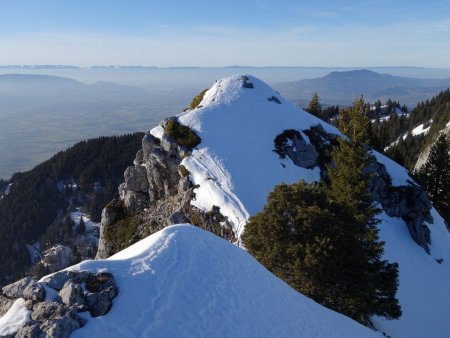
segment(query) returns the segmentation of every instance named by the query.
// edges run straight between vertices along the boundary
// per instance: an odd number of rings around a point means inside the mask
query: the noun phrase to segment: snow
[[[25,300],[22,298],[18,298],[13,304],[6,314],[2,317],[0,317],[0,335],[1,337],[13,334],[17,332],[23,325],[31,320],[31,311],[25,307]]]
[[[13,183],[9,183],[11,184],[8,184],[4,191],[5,195],[8,195],[10,192],[13,185]]]
[[[391,178],[391,182],[393,186],[400,186],[417,185],[413,178],[409,175],[409,171],[391,159],[386,156],[375,151],[372,151],[372,153],[376,158],[378,163],[380,163],[384,165]]]
[[[210,233],[189,225],[176,225],[164,229],[146,238],[106,260],[87,261],[69,269],[112,272],[119,286],[119,293],[109,313],[103,317],[89,318],[86,326],[73,332],[71,337],[267,337],[383,337],[380,333],[375,332],[344,316],[328,309],[295,291],[282,281],[274,276],[245,251]]]
[[[414,128],[411,132],[413,136],[421,135],[422,134],[426,135],[429,131],[431,126],[432,120],[429,121],[429,122],[421,124]],[[403,139],[406,139],[406,136],[404,134]],[[427,125],[427,127],[425,127],[423,126]]]
[[[82,217],[86,227],[86,231],[89,232],[93,230],[96,231],[100,228],[100,223],[98,223],[91,221],[90,217],[86,213],[82,212],[80,208],[77,208],[76,210],[70,213],[70,215],[71,219],[75,222],[75,226],[79,226],[80,218]]]
[[[450,301],[448,295],[448,287],[450,283],[450,271],[449,267],[450,259],[450,233],[446,230],[443,220],[433,208],[432,213],[435,223],[429,224],[432,238],[431,255],[425,254],[423,249],[410,239],[410,235],[403,220],[396,218],[392,218],[383,213],[382,217],[383,221],[379,227],[381,239],[386,242],[384,258],[390,261],[399,263],[399,275],[400,283],[397,295],[401,305],[403,313],[400,319],[391,321],[379,318],[374,318],[374,324],[379,330],[387,332],[390,336],[395,338],[426,337],[441,338],[448,337],[449,331],[448,316],[450,312]],[[442,265],[438,263],[436,259],[443,259]]]
[[[86,229],[85,233],[77,235],[75,240],[79,250],[81,249],[82,253],[87,254],[87,250],[94,247],[98,246],[100,227],[100,223],[93,222],[90,218],[88,214],[84,213],[80,208],[76,208],[76,210],[71,212],[70,215],[71,218],[74,222],[74,232],[79,225],[81,217],[82,217],[85,224]]]
[[[390,120],[391,114],[388,114],[387,113],[386,110],[388,107],[387,105],[383,105],[382,107],[381,105],[381,114],[387,114],[387,115],[386,115],[379,117],[378,121],[381,122]],[[396,107],[394,107],[394,113],[399,116],[399,117],[403,115],[407,117],[409,116],[409,113],[407,112],[403,112],[400,108]],[[370,110],[375,112],[376,108],[375,106],[371,106]],[[376,120],[377,119],[372,119],[371,121],[373,124]]]
[[[2,199],[9,194],[13,185],[13,183],[11,183],[7,185],[3,190],[4,191],[0,191],[0,200]]]

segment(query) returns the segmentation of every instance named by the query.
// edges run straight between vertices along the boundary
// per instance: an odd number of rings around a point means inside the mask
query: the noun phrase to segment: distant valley
[[[57,152],[81,140],[100,136],[115,135],[145,130],[153,126],[166,116],[173,115],[184,108],[183,104],[199,90],[195,88],[177,88],[172,91],[154,89],[150,90],[137,87],[105,82],[97,82],[89,85],[67,78],[53,76],[8,74],[0,76],[0,178],[7,178],[14,172],[28,170]]]

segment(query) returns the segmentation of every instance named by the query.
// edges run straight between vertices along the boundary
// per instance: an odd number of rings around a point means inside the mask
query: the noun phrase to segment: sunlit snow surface
[[[383,337],[377,333],[344,316],[325,308],[297,292],[269,272],[245,251],[210,233],[189,225],[178,225],[169,227],[139,242],[106,260],[84,262],[74,267],[83,270],[97,271],[106,269],[115,276],[119,289],[119,293],[110,312],[102,317],[89,319],[85,327],[73,332],[72,337],[344,337]]]

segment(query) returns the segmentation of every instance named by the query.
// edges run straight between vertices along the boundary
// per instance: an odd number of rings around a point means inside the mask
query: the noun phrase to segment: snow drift
[[[86,326],[73,332],[72,337],[293,337],[381,337],[381,335],[342,315],[328,309],[295,291],[268,271],[245,251],[210,233],[189,225],[170,226],[146,238],[106,260],[84,262],[69,269],[86,270],[93,272],[106,270],[114,275],[120,291],[109,313],[103,317],[89,318]]]

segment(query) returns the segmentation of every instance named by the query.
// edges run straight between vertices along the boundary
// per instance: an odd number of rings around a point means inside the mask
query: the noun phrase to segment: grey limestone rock
[[[17,338],[45,338],[46,334],[40,329],[40,323],[38,322],[33,321],[28,323],[24,326],[16,333],[14,337]]]
[[[275,145],[275,152],[279,154],[280,158],[284,158],[287,156],[292,160],[295,165],[306,168],[312,168],[317,165],[318,154],[314,146],[306,141],[300,132],[296,130],[285,130],[284,132],[276,137],[274,141]]]
[[[2,290],[4,295],[10,298],[23,298],[27,300],[33,300],[40,301],[44,300],[45,296],[45,291],[41,284],[37,283],[32,277],[26,277],[16,282],[6,286]]]
[[[61,304],[56,302],[40,302],[33,307],[33,311],[31,317],[34,321],[40,322],[39,328],[42,332],[41,334],[45,337],[69,337],[70,333],[75,330],[84,326],[86,321],[80,317],[73,311]],[[35,326],[33,326],[33,330],[37,333],[39,332]]]
[[[126,169],[124,175],[126,189],[130,191],[137,192],[147,192],[149,185],[147,178],[146,168],[139,166],[131,166]]]
[[[47,286],[58,291],[60,291],[65,285],[69,280],[79,281],[84,279],[90,273],[83,271],[70,271],[64,270],[53,274],[46,277],[42,280]]]
[[[16,299],[13,299],[0,295],[0,317],[2,317],[11,307],[15,300]]]
[[[68,280],[64,285],[64,286],[59,293],[61,300],[65,305],[81,310],[85,308],[85,300],[83,296],[83,291],[81,285],[72,281],[74,280]]]

